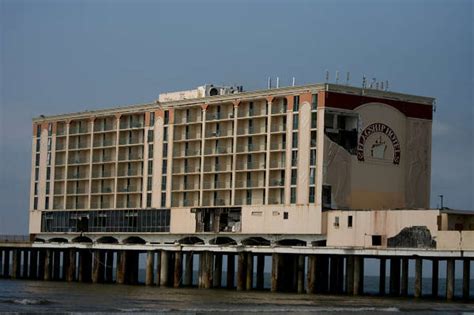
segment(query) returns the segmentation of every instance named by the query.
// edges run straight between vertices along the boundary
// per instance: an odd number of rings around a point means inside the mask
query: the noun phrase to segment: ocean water
[[[290,293],[272,293],[265,291],[238,292],[234,290],[218,289],[207,290],[192,288],[173,289],[169,288],[105,284],[95,284],[17,280],[2,280],[0,282],[0,312],[27,313],[112,313],[192,314],[254,314],[258,313],[269,314],[343,314],[348,313],[369,314],[385,314],[411,312],[422,314],[474,314],[474,301],[466,303],[458,301],[448,302],[441,300],[426,299],[416,300],[412,298],[386,298],[371,296],[351,297],[345,296],[296,294]],[[366,276],[366,289],[372,282],[379,283]]]

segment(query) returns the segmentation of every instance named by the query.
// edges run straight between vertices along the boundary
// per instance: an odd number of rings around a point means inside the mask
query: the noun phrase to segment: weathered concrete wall
[[[382,247],[386,247],[388,239],[397,236],[404,228],[411,227],[426,227],[433,238],[437,236],[437,220],[438,210],[381,210],[365,211],[336,210],[327,212],[327,246],[334,246],[365,247],[372,247],[372,235],[380,235],[382,239]],[[349,220],[349,216],[352,216],[352,227],[348,226]],[[338,216],[339,226],[334,225]]]
[[[437,238],[437,249],[444,250],[474,250],[474,231],[439,231]]]
[[[191,208],[174,208],[171,210],[170,227],[170,233],[195,233],[196,229],[196,223],[195,214],[191,212]]]

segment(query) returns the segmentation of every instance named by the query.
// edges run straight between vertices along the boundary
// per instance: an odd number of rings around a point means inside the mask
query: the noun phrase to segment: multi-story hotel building
[[[234,239],[262,235],[305,239],[317,242],[326,240],[328,210],[375,210],[428,208],[430,196],[432,98],[331,84],[315,84],[245,92],[240,89],[218,89],[207,86],[190,91],[162,94],[156,102],[33,119],[31,194],[30,199],[30,233],[33,238],[48,240],[59,237],[70,240],[81,235],[96,241],[111,239],[126,240],[132,236],[150,243],[216,233]]]

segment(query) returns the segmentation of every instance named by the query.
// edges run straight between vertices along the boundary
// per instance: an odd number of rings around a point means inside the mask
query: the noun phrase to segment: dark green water
[[[12,280],[0,280],[0,312],[75,313],[97,312],[118,313],[199,314],[223,314],[227,313],[238,314],[253,314],[257,313],[272,314],[313,314],[317,313],[332,314],[357,313],[362,314],[385,314],[407,312],[447,314],[474,314],[474,302],[447,302],[440,300],[421,299],[417,301],[412,298],[384,298],[368,296],[358,297],[298,294],[290,294],[263,292],[237,292],[233,290],[217,289],[212,290],[194,289],[176,289],[153,287],[106,284],[91,284],[56,282]],[[368,287],[372,280],[367,277],[366,282]]]

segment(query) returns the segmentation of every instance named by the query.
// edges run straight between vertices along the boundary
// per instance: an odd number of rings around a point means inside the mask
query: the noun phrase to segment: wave
[[[53,304],[53,302],[45,299],[10,299],[8,300],[4,300],[3,303],[13,304],[22,305],[46,305]]]
[[[323,307],[302,307],[290,308],[286,307],[272,308],[259,308],[255,309],[239,308],[240,307],[232,308],[182,308],[168,310],[171,312],[185,312],[198,313],[202,312],[211,313],[272,313],[296,313],[333,312],[354,313],[361,312],[365,313],[372,312],[400,312],[400,309],[396,307]],[[168,312],[165,310],[158,310],[161,312]]]

